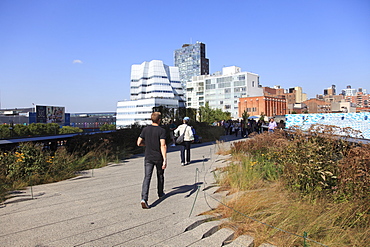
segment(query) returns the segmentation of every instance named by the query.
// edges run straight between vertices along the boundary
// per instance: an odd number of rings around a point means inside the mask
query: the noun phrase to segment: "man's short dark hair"
[[[161,113],[159,112],[154,112],[151,114],[151,118],[152,122],[157,123],[159,123],[162,117],[161,118]]]

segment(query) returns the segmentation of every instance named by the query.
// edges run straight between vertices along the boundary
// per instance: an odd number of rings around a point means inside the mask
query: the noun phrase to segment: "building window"
[[[252,87],[255,87],[255,83],[256,82],[252,81]]]

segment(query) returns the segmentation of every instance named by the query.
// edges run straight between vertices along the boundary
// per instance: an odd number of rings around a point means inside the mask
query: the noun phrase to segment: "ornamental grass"
[[[279,246],[303,246],[304,241],[303,236],[306,231],[310,240],[306,240],[308,246],[323,246],[318,243],[329,246],[366,246],[369,240],[370,204],[369,192],[370,184],[370,145],[352,143],[347,141],[348,134],[339,138],[338,133],[351,133],[349,129],[341,129],[334,126],[314,126],[306,132],[297,129],[257,135],[245,141],[235,142],[229,151],[232,155],[229,166],[223,169],[224,173],[219,182],[221,186],[238,196],[218,207],[215,211],[231,219],[227,226],[237,229],[238,234],[249,234],[255,237],[257,246],[264,242],[269,242]]]

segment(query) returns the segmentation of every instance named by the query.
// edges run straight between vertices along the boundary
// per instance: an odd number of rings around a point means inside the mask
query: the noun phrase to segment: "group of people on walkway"
[[[239,135],[242,137],[248,137],[250,134],[255,133],[259,134],[266,130],[265,129],[265,128],[271,132],[275,130],[276,129],[283,129],[285,128],[285,124],[284,120],[280,120],[279,124],[275,122],[274,118],[270,118],[269,122],[267,124],[263,119],[259,118],[257,122],[254,118],[249,118],[251,119],[243,120],[245,119],[239,120],[229,120],[227,121],[223,120],[219,122],[216,122],[212,125],[217,126],[221,126],[223,127],[225,131],[225,135],[235,135],[236,137]]]
[[[226,121],[222,120],[220,124],[221,127],[222,125],[225,131],[225,135],[231,135],[235,134],[235,136],[247,137],[252,133],[262,133],[263,131],[263,126],[265,125],[265,121],[264,121],[260,119],[257,121],[254,119],[243,120],[230,120]]]
[[[137,146],[145,146],[144,171],[144,178],[142,186],[141,205],[143,209],[149,209],[148,200],[150,183],[154,167],[156,168],[157,178],[157,192],[159,199],[164,198],[165,195],[164,190],[164,171],[167,166],[167,156],[166,133],[165,129],[161,128],[160,125],[162,117],[160,112],[153,112],[151,115],[152,124],[144,128],[137,140]],[[183,123],[176,128],[176,126],[170,124],[170,131],[172,127],[173,135],[171,140],[175,141],[175,137],[183,136],[183,140],[180,144],[180,153],[181,165],[183,166],[190,163],[190,150],[191,144],[194,140],[194,134],[191,126],[188,125],[190,118],[184,116]]]

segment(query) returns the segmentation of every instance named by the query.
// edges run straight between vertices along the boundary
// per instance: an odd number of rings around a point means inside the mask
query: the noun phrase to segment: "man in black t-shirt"
[[[144,180],[142,186],[142,197],[141,204],[143,209],[149,209],[148,200],[150,182],[154,167],[156,167],[157,177],[157,192],[159,198],[163,198],[165,194],[163,190],[164,188],[164,170],[167,166],[167,160],[166,156],[167,148],[165,140],[166,138],[166,133],[165,129],[161,128],[159,125],[161,121],[161,112],[155,112],[151,114],[152,125],[145,127],[142,131],[137,141],[137,146],[146,146],[145,151],[145,158],[144,165],[145,173]]]

